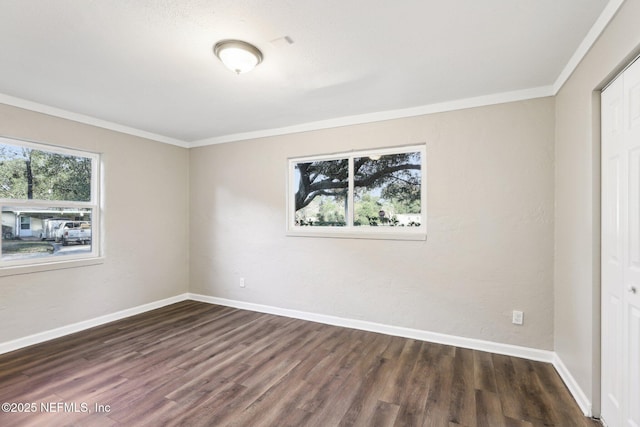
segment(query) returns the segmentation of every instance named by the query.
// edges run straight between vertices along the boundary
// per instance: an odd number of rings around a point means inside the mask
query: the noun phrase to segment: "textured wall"
[[[544,349],[553,349],[553,231],[554,99],[546,98],[445,113],[198,148],[190,150],[191,232],[191,292],[292,309]],[[285,236],[285,196],[287,157],[426,142],[427,143],[428,236],[426,242],[290,237]],[[525,311],[525,326],[511,325],[512,309]],[[238,287],[239,277],[246,278],[246,288]]]
[[[634,55],[640,50],[640,0],[627,0],[580,65],[558,94],[556,98],[557,123],[556,142],[555,285],[555,350],[587,396],[594,404],[594,414],[599,414],[600,350],[600,170],[599,97],[597,91]]]
[[[105,248],[105,260],[103,264],[55,271],[0,277],[0,343],[170,297],[186,292],[188,288],[188,150],[0,104],[0,135],[77,148],[102,153],[105,209],[103,216],[107,230],[103,237]]]

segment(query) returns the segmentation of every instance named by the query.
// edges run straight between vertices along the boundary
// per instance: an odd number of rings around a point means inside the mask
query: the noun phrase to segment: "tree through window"
[[[424,232],[425,203],[424,190],[424,145],[392,149],[376,150],[290,160],[290,203],[288,208],[290,213],[289,232],[308,228],[321,229],[331,227],[338,227],[358,233],[360,229],[368,232],[377,232],[373,227],[385,228],[400,232],[408,228]]]

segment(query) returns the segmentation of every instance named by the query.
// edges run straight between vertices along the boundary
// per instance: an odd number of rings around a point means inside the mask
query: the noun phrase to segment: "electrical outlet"
[[[239,286],[242,288],[246,287],[245,286],[245,280],[242,276],[239,280]]]
[[[518,325],[522,325],[523,323],[523,319],[524,315],[522,311],[514,310],[512,316],[512,323]]]

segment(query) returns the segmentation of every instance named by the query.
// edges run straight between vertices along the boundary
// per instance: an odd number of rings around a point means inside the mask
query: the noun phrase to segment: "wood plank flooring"
[[[584,418],[551,364],[338,327],[190,301],[180,303],[0,356],[0,402],[15,403],[13,409],[32,409],[31,413],[0,413],[0,426],[410,426],[479,427],[598,426],[596,421]]]

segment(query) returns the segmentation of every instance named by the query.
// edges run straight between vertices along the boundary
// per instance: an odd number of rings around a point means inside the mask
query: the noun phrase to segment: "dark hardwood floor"
[[[32,409],[31,413],[0,412],[0,426],[302,426],[477,426],[504,427],[559,426],[597,426],[598,422],[583,417],[552,365],[528,360],[223,307],[190,300],[0,356],[0,402],[14,403],[12,410]]]

